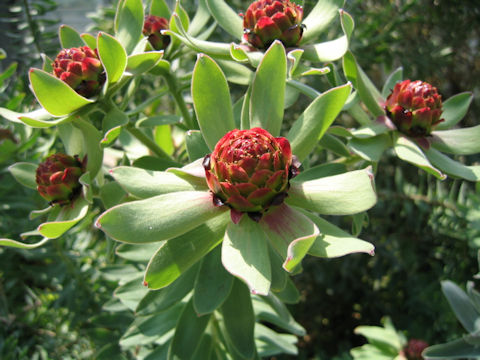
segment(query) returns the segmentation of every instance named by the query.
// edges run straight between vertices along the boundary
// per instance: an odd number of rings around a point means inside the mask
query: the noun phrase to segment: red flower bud
[[[273,205],[279,205],[285,197],[289,186],[289,179],[297,170],[292,163],[292,155],[290,145],[287,139],[282,137],[275,138],[265,130],[260,128],[255,128],[248,130],[233,130],[227,133],[216,145],[213,153],[205,157],[204,164],[208,186],[215,196],[214,202],[219,205],[225,204],[238,212],[247,212],[251,215],[261,213]]]
[[[80,162],[77,156],[74,157],[60,153],[51,155],[42,163],[38,167],[36,171],[36,177],[37,189],[41,196],[52,204],[58,204],[62,205],[67,204],[78,194],[81,188],[79,181],[80,176],[84,173],[85,167],[85,162]]]
[[[403,80],[405,81],[396,84],[392,92],[388,97],[385,106],[388,115],[399,130],[409,136],[414,137],[421,137],[429,135],[436,125],[443,121],[441,118],[442,110],[442,102],[441,95],[437,94],[437,89],[428,83],[417,80],[418,81]]]
[[[428,347],[428,343],[422,340],[414,339],[410,339],[407,345],[403,350],[404,355],[405,355],[408,360],[423,360],[422,353],[424,349]]]
[[[78,48],[63,49],[57,56],[55,60],[52,64],[54,75],[65,82],[79,94],[85,97],[91,97],[99,93],[106,77],[102,64],[100,61],[96,50],[93,50],[86,46]]]
[[[147,36],[148,40],[152,47],[156,50],[164,50],[169,45],[170,41],[170,36],[161,34],[161,30],[168,30],[169,26],[168,20],[165,18],[153,15],[147,15],[145,18],[143,30],[143,35]]]
[[[279,40],[287,47],[293,47],[298,45],[301,39],[303,32],[301,24],[303,13],[302,7],[293,3],[288,0],[259,0],[252,3],[248,8],[243,18],[244,34],[244,40],[259,49],[267,49],[275,40]]]

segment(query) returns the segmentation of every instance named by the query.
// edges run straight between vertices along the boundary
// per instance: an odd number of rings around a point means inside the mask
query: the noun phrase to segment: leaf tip
[[[375,248],[374,248],[372,249],[367,253],[371,256],[374,256],[375,254]]]
[[[148,287],[148,283],[145,279],[143,282],[143,286]]]

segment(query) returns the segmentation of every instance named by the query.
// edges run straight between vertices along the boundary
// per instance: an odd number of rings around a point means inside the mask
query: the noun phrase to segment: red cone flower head
[[[148,36],[148,40],[152,47],[156,50],[164,50],[169,45],[170,41],[170,36],[161,34],[161,30],[168,30],[169,26],[168,20],[165,18],[153,15],[147,15],[145,18],[143,30],[143,35]]]
[[[289,0],[259,0],[252,3],[248,8],[243,18],[244,34],[244,40],[259,49],[266,49],[277,39],[281,41],[285,47],[293,47],[298,45],[302,37],[303,29],[301,25],[303,14],[303,10],[301,6],[297,5]]]
[[[60,153],[51,155],[42,163],[38,167],[36,171],[36,177],[37,189],[42,197],[52,204],[67,204],[78,194],[81,188],[79,181],[80,176],[84,173],[85,164],[79,161],[77,156],[74,157]]]
[[[407,345],[404,350],[405,357],[409,360],[423,360],[422,353],[424,349],[428,347],[428,343],[422,340],[414,339],[410,339],[412,340],[409,340]]]
[[[254,128],[249,130],[233,130],[227,133],[216,145],[213,153],[205,157],[204,164],[208,186],[215,196],[214,201],[218,204],[225,204],[238,212],[261,213],[270,206],[280,204],[285,197],[289,186],[289,178],[296,174],[296,169],[292,162],[292,155],[290,145],[287,139],[282,137],[275,138],[265,130],[260,128]]]
[[[71,87],[79,94],[85,97],[91,97],[99,93],[105,80],[105,73],[96,51],[91,49],[87,46],[77,48],[63,49],[57,56],[52,65],[55,76],[67,83]]]
[[[392,92],[388,97],[385,106],[387,113],[400,132],[412,137],[420,137],[429,135],[435,126],[444,120],[441,119],[442,109],[442,100],[435,87],[425,82],[405,80],[396,84]]]

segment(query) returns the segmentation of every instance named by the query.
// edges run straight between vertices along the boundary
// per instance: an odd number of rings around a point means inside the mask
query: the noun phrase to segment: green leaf
[[[219,307],[225,301],[231,290],[234,278],[226,271],[221,261],[221,247],[218,246],[210,252],[204,258],[197,276],[194,289],[193,303],[196,313],[200,315],[211,313]]]
[[[123,204],[113,207],[102,214],[97,221],[96,225],[108,235],[118,241],[130,243],[146,243],[170,239],[186,233],[208,220],[221,214],[225,209],[214,206],[211,194],[207,192],[187,191],[181,191],[162,195],[146,199]]]
[[[115,23],[116,37],[126,50],[129,55],[132,52],[142,35],[144,16],[143,5],[141,0],[123,0],[119,2],[115,19]]]
[[[402,339],[398,335],[394,330],[383,328],[385,327],[371,326],[359,326],[354,329],[354,333],[363,336],[367,338],[371,344],[385,350],[395,356],[403,347]]]
[[[334,121],[342,109],[351,91],[351,85],[347,84],[329,90],[318,96],[307,108],[301,116],[297,119],[288,133],[287,138],[290,142],[292,149],[292,153],[298,157],[299,161],[303,161],[315,147],[318,141]]]
[[[409,162],[433,175],[441,180],[445,180],[446,175],[432,165],[427,158],[420,148],[414,142],[407,138],[403,136],[399,136],[394,143],[394,149],[398,157],[403,160]]]
[[[71,27],[66,25],[61,25],[59,29],[59,37],[62,48],[66,49],[71,48],[78,47],[82,47],[86,45],[85,43],[77,31]]]
[[[305,30],[303,34],[301,42],[306,43],[312,40],[317,38],[330,24],[336,17],[340,8],[344,5],[344,0],[325,0],[323,1],[318,1],[315,6],[304,20],[303,25],[305,26]]]
[[[213,150],[217,142],[229,131],[235,127],[229,89],[225,76],[218,65],[208,56],[200,54],[197,59],[192,78],[192,96],[199,125],[206,142],[210,149]]]
[[[346,12],[340,9],[340,16],[342,28],[344,35],[334,40],[328,41],[321,43],[310,45],[304,45],[304,59],[316,62],[328,62],[337,60],[344,56],[348,49],[350,38],[354,28],[354,22],[352,17]]]
[[[207,155],[210,151],[205,141],[201,132],[197,130],[189,130],[186,135],[185,140],[187,151],[190,161],[193,161],[197,159],[202,158]]]
[[[80,36],[84,42],[88,46],[92,49],[94,49],[97,47],[97,43],[96,38],[92,35],[88,33],[82,33]]]
[[[90,123],[81,118],[77,118],[71,123],[78,129],[79,129],[83,136],[83,142],[82,153],[86,152],[87,158],[87,171],[89,171],[92,178],[96,176],[100,169],[102,165],[103,161],[103,151],[100,145],[100,142],[102,138],[101,133]]]
[[[313,256],[331,258],[338,257],[360,252],[372,255],[374,254],[374,246],[370,243],[356,238],[329,222],[313,214],[303,210],[299,210],[312,221],[313,221],[320,231],[320,235],[315,240],[308,253]]]
[[[269,245],[269,254],[271,265],[272,280],[271,285],[271,290],[274,292],[282,291],[286,286],[288,273],[282,268],[283,260],[275,250]]]
[[[241,113],[240,123],[241,127],[239,127],[243,130],[248,129],[250,129],[250,105],[251,91],[252,87],[250,86],[249,86],[245,94],[242,106]]]
[[[11,165],[8,169],[14,178],[21,184],[29,188],[37,190],[36,175],[36,170],[38,165],[30,163],[22,162]]]
[[[351,81],[358,93],[362,101],[375,118],[386,114],[379,103],[383,101],[382,95],[378,91],[370,80],[359,66],[351,52],[347,52],[343,58],[343,67],[345,75],[349,81]]]
[[[476,323],[480,317],[480,313],[476,309],[474,305],[470,299],[464,291],[457,285],[451,281],[442,281],[441,285],[443,294],[447,299],[451,307],[457,318],[465,329],[470,333],[473,333],[479,329]]]
[[[223,318],[223,325],[225,329],[224,335],[225,335],[233,347],[243,358],[252,359],[255,353],[254,332],[255,319],[250,295],[247,287],[239,279],[234,279],[233,285],[230,294],[221,307],[221,311]]]
[[[144,199],[159,195],[181,191],[190,191],[199,190],[197,186],[185,180],[170,172],[163,172],[146,170],[134,167],[121,166],[113,169],[110,172],[116,181],[129,193],[138,198]]]
[[[168,286],[154,291],[149,291],[147,295],[141,300],[136,310],[137,315],[141,316],[158,313],[166,310],[178,303],[190,293],[194,285],[195,279],[199,269],[199,268],[196,264],[187,270]]]
[[[260,127],[268,131],[274,136],[279,136],[283,119],[284,109],[285,86],[287,67],[285,50],[281,42],[275,41],[266,52],[255,74],[252,84],[252,91],[250,99],[250,127]]]
[[[127,63],[127,54],[125,50],[119,42],[115,38],[108,34],[100,32],[97,37],[97,48],[100,59],[105,69],[108,84],[112,84],[120,80],[125,70]]]
[[[275,295],[284,303],[289,304],[297,304],[300,300],[300,294],[292,280],[288,276],[286,279],[286,285],[284,289],[280,291],[275,291]]]
[[[341,140],[334,136],[329,134],[330,133],[325,133],[321,139],[320,139],[318,144],[323,148],[328,150],[339,156],[344,157],[350,157],[351,155],[349,150],[345,144]]]
[[[438,130],[443,130],[448,129],[454,126],[464,117],[468,110],[473,99],[473,94],[470,92],[463,92],[455,95],[446,100],[443,104],[443,110],[442,117],[444,121],[437,125],[436,128]]]
[[[166,125],[176,124],[180,122],[181,121],[181,117],[177,115],[157,115],[159,116],[155,116],[145,117],[140,119],[136,122],[135,126],[139,128],[146,127],[153,127],[157,126]]]
[[[269,291],[271,282],[271,267],[267,244],[268,240],[261,226],[252,220],[247,216],[243,216],[238,225],[232,222],[228,225],[222,247],[222,262],[225,268],[233,275],[241,279],[246,283],[253,294],[267,295]]]
[[[341,174],[303,182],[292,182],[286,202],[295,206],[327,215],[346,215],[353,214],[364,211],[375,205],[377,199],[374,187],[373,175],[370,168],[354,171]]]
[[[480,165],[472,166],[467,166],[457,161],[451,159],[447,156],[432,148],[431,148],[425,152],[425,153],[429,160],[432,164],[440,169],[444,172],[450,175],[461,178],[471,181],[476,182],[480,180]]]
[[[193,36],[198,35],[206,26],[211,16],[206,3],[206,0],[199,0],[198,5],[196,9],[195,15],[190,24],[189,29],[189,33]]]
[[[388,135],[383,134],[381,135],[375,136],[368,138],[352,138],[348,143],[348,147],[356,154],[360,156],[364,159],[369,161],[376,162],[380,161],[382,155],[385,150],[391,146],[391,140]]]
[[[59,237],[62,235],[77,223],[87,214],[89,205],[87,201],[82,198],[78,198],[70,205],[64,206],[59,213],[54,221],[50,221],[39,225],[37,229],[39,233],[43,236],[47,238],[54,239]]]
[[[163,51],[150,51],[152,52],[141,53],[133,55],[128,56],[127,61],[126,71],[127,71],[134,75],[139,75],[144,73],[152,69],[159,62],[163,55]]]
[[[131,280],[125,283],[119,287],[115,290],[114,295],[116,297],[126,306],[131,310],[134,311],[139,303],[142,299],[148,292],[148,289],[142,284],[141,274],[139,274]],[[124,279],[121,280],[125,281]]]
[[[284,204],[278,206],[264,215],[260,223],[274,249],[284,258],[283,268],[291,273],[300,263],[308,251],[319,234],[319,230],[312,221],[296,210]]]
[[[403,80],[403,67],[399,67],[389,75],[382,89],[382,95],[385,100],[390,94],[393,91],[395,84]]]
[[[201,342],[202,336],[207,326],[210,319],[210,315],[206,315],[200,316],[195,312],[192,299],[190,300],[184,308],[176,326],[175,333],[169,350],[168,359],[181,359],[190,360]]]
[[[124,259],[136,262],[140,262],[147,263],[151,257],[153,253],[157,250],[159,246],[158,243],[150,243],[146,244],[120,244],[115,250],[115,254],[120,257]]]
[[[442,152],[459,155],[466,155],[475,154],[480,152],[480,125],[478,125],[473,127],[440,131],[433,131],[431,141],[434,148]]]
[[[215,20],[225,31],[238,40],[242,39],[243,33],[243,23],[242,19],[238,14],[238,13],[229,7],[224,0],[207,0],[207,4],[211,14]]]
[[[9,247],[24,249],[33,249],[41,246],[50,240],[49,238],[44,238],[36,243],[30,244],[25,243],[9,239],[1,238],[0,239],[0,246],[4,246]]]
[[[288,334],[281,334],[274,331],[268,327],[260,323],[255,323],[255,337],[258,354],[261,358],[267,357],[278,354],[298,355],[298,350],[295,344],[296,344],[298,340],[296,336]]]
[[[93,102],[93,100],[88,99],[78,94],[68,85],[64,82],[50,74],[38,69],[30,69],[29,74],[30,83],[35,96],[40,104],[51,114],[54,116],[63,116],[69,114],[78,109]]]
[[[213,218],[203,222],[201,225],[177,237],[163,243],[151,259],[147,267],[145,278],[149,288],[154,289],[158,289],[167,286],[188,269],[219,244],[223,237],[229,220],[228,213],[224,213]]]
[[[254,75],[254,73],[247,67],[239,63],[230,61],[222,60],[217,60],[217,62],[221,68],[229,82],[242,85],[249,85]]]
[[[480,347],[474,344],[468,343],[464,337],[460,339],[454,340],[447,343],[436,345],[431,346],[427,348],[423,351],[422,356],[426,359],[431,360],[462,359],[469,359],[476,358],[480,357]]]
[[[150,10],[150,14],[153,15],[159,16],[168,19],[171,17],[171,13],[169,8],[165,0],[152,0]]]
[[[293,318],[285,304],[275,295],[270,294],[266,297],[257,297],[253,299],[254,310],[257,322],[265,322],[270,323],[298,336],[305,336],[307,331]]]

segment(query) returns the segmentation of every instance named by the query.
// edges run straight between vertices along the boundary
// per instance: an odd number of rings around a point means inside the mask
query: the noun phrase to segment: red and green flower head
[[[51,204],[57,204],[64,205],[70,203],[79,193],[81,189],[81,185],[79,179],[85,171],[85,161],[81,162],[77,156],[71,156],[59,153],[50,156],[42,163],[38,167],[36,171],[36,177],[37,189],[41,196],[47,200]]]
[[[422,352],[428,347],[428,343],[422,340],[414,339],[410,339],[408,342],[407,346],[403,349],[404,354],[408,360],[423,360]]]
[[[303,14],[303,10],[301,6],[297,5],[289,0],[259,0],[252,3],[248,8],[243,18],[244,34],[244,40],[256,48],[261,49],[266,49],[276,40],[280,40],[285,47],[293,47],[298,45],[302,37],[303,29],[301,25]]]
[[[165,18],[153,15],[147,15],[144,20],[143,35],[147,36],[148,40],[152,47],[156,50],[164,50],[169,45],[170,41],[170,36],[161,34],[161,30],[168,30],[169,26],[168,20]]]
[[[96,51],[91,49],[87,46],[77,48],[63,49],[57,56],[52,65],[54,74],[58,78],[65,82],[79,94],[85,97],[91,97],[99,93],[106,77],[104,69]]]
[[[421,137],[429,135],[436,125],[443,121],[441,117],[442,113],[442,98],[438,93],[436,88],[429,84],[419,80],[415,81],[405,80],[396,84],[392,92],[388,97],[385,106],[388,115],[396,126],[399,131],[411,137]]]
[[[208,186],[214,195],[214,201],[219,205],[227,205],[237,214],[247,212],[254,219],[260,219],[263,212],[273,205],[278,205],[282,203],[289,187],[289,179],[297,174],[298,170],[296,164],[292,164],[293,160],[290,144],[286,138],[280,137],[275,138],[265,130],[260,128],[255,128],[248,130],[233,130],[227,133],[216,145],[212,154],[205,156],[204,165]]]

